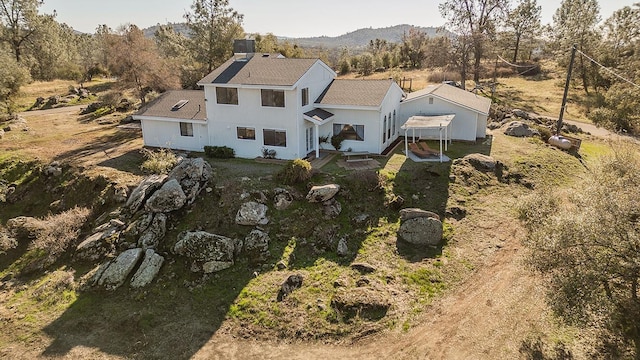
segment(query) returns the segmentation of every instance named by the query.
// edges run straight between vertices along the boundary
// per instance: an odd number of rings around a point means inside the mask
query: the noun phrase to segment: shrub
[[[312,174],[312,168],[310,162],[306,160],[300,159],[294,159],[296,160],[289,161],[282,170],[278,173],[277,177],[285,184],[295,184],[305,182],[311,178]]]
[[[345,139],[343,135],[339,134],[331,137],[331,144],[335,149],[335,150],[339,151],[342,145],[342,143]]]
[[[536,125],[532,127],[537,130],[539,132],[541,140],[545,142],[547,142],[550,136],[551,138],[552,134],[552,133],[550,129],[544,126]]]
[[[212,158],[222,159],[235,158],[235,153],[234,149],[226,146],[205,146],[204,151],[206,155]]]
[[[271,149],[264,147],[261,149],[262,155],[262,157],[265,159],[275,159],[276,157],[276,150]]]
[[[165,174],[169,172],[176,164],[178,160],[175,154],[171,150],[167,149],[161,149],[157,151],[153,151],[146,149],[142,149],[141,151],[146,160],[142,163],[141,168],[143,171],[155,174]]]

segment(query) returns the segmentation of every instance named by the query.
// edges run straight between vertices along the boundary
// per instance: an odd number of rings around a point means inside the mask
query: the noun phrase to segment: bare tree
[[[448,21],[448,25],[456,35],[463,37],[470,40],[474,58],[474,81],[478,83],[480,76],[480,69],[481,61],[485,55],[487,39],[494,38],[497,23],[503,20],[508,8],[509,0],[447,0],[439,5],[440,12]],[[467,72],[465,67],[461,72]]]
[[[128,25],[121,30],[119,36],[109,38],[110,69],[113,74],[118,76],[123,85],[135,87],[142,104],[146,104],[146,95],[151,91],[165,91],[169,89],[179,87],[179,78],[177,74],[160,55],[153,40],[146,38],[141,30],[134,25]]]

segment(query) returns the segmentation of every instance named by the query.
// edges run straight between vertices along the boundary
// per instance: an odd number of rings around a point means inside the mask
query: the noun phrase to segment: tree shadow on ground
[[[81,162],[83,159],[98,155],[108,159],[112,158],[111,150],[116,147],[126,144],[141,137],[140,131],[116,131],[114,133],[97,137],[94,141],[78,148],[62,153],[55,157],[53,160],[69,162]],[[91,130],[88,132],[95,131],[103,131],[99,129],[97,130]],[[78,136],[82,136],[82,134],[78,134]]]
[[[492,137],[488,135],[486,139],[473,142],[453,142],[444,153],[452,160],[448,162],[415,162],[408,158],[401,165],[395,180],[394,190],[405,200],[402,208],[418,208],[436,213],[444,223],[448,218],[461,216],[451,209],[454,205],[450,199],[452,195],[452,163],[457,159],[462,158],[467,155],[477,153],[489,156],[491,152]],[[436,247],[421,247],[410,244],[398,238],[397,245],[397,252],[411,262],[419,262],[426,258],[433,258],[442,254],[442,249],[446,245],[446,241]],[[437,141],[427,141],[428,146],[433,149],[437,149],[439,145]]]
[[[555,344],[552,348],[539,337],[532,339],[527,339],[522,341],[519,351],[523,358],[527,360],[570,360],[574,359],[572,352],[562,343]]]

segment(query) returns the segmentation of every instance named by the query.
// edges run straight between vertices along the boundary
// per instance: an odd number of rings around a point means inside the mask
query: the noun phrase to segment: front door
[[[306,129],[306,137],[305,135],[306,141],[306,152],[309,153],[315,150],[314,127],[311,127]]]

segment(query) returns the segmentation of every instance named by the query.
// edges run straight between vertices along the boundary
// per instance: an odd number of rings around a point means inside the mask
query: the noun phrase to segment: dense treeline
[[[231,7],[228,0],[195,0],[186,16],[186,31],[176,32],[171,25],[159,26],[151,39],[133,24],[124,25],[115,30],[100,24],[94,34],[80,34],[65,24],[57,23],[55,14],[40,14],[41,0],[0,0],[0,58],[1,62],[0,101],[8,105],[21,86],[31,80],[71,79],[78,81],[88,80],[97,75],[116,75],[123,86],[134,88],[142,102],[150,91],[161,91],[173,87],[194,88],[199,79],[226,60],[232,54],[232,39],[248,36],[255,38],[258,52],[278,52],[288,57],[318,57],[343,74],[355,72],[365,77],[376,71],[392,70],[392,75],[399,78],[402,69],[429,69],[434,71],[433,81],[456,80],[466,89],[468,80],[473,80],[474,86],[481,86],[483,80],[519,72],[506,63],[535,66],[540,58],[550,58],[563,68],[567,66],[571,47],[575,44],[579,51],[574,72],[574,85],[586,93],[592,120],[616,130],[636,132],[639,118],[638,87],[633,85],[638,75],[638,37],[640,30],[640,5],[624,7],[602,22],[597,0],[562,0],[550,26],[541,26],[541,9],[536,0],[442,0],[439,9],[447,24],[435,37],[411,28],[398,43],[373,38],[366,49],[341,48],[337,49],[303,48],[290,41],[282,41],[272,34],[245,34],[242,26],[243,16]],[[604,69],[599,64],[613,70],[618,76]],[[500,56],[499,68],[493,64]]]

